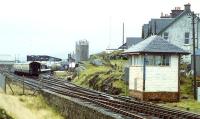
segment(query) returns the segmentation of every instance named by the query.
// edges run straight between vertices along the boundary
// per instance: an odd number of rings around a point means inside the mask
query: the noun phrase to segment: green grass
[[[89,80],[93,75],[97,74],[106,73],[106,70],[107,72],[110,68],[111,67],[103,66],[95,66],[87,62],[85,62],[85,64],[86,70],[82,71],[79,75],[80,76],[78,76],[72,81],[76,84],[81,85],[87,85],[88,82],[86,81],[90,81]]]
[[[169,103],[163,104],[166,106],[171,107],[182,110],[187,111],[195,112],[196,113],[200,114],[200,102],[196,102],[198,101],[194,100],[193,95],[192,78],[190,77],[181,76],[181,83],[180,87],[181,97],[185,97],[188,99],[183,99],[181,98],[180,102]]]
[[[92,64],[90,64],[88,60],[86,63],[85,61],[83,66],[86,67],[86,70],[82,71],[72,82],[78,85],[82,85],[80,86],[90,88],[96,89],[101,91],[103,86],[107,85],[105,84],[112,85],[113,88],[116,88],[121,90],[121,94],[124,95],[125,91],[125,87],[129,87],[127,86],[125,86],[125,82],[121,79],[123,79],[124,72],[123,71],[123,65],[128,61],[124,60],[112,60],[108,62],[109,61],[104,60],[104,65],[102,66],[96,66]]]
[[[66,79],[67,77],[68,76],[72,74],[66,71],[54,71],[54,77],[61,79]]]
[[[4,109],[0,108],[0,119],[13,119],[13,117],[12,117],[6,113],[6,111]]]
[[[106,81],[109,83],[112,82],[112,86],[116,88],[119,88],[121,91],[120,95],[124,95],[127,90],[128,92],[128,87],[122,79],[123,79],[124,72],[123,71],[123,67],[127,62],[127,60],[111,60],[104,64],[108,64],[110,65],[96,66],[95,66],[89,63],[89,61],[83,63],[86,68],[86,70],[80,73],[79,78],[77,77],[72,81],[76,84],[80,85],[84,87],[89,87],[89,83],[91,79],[92,81],[95,75],[99,75],[96,78],[97,81],[94,81],[95,84],[94,87],[100,87],[104,84],[102,83]],[[181,82],[180,89],[181,97],[185,97],[189,99],[181,99],[181,101],[180,102],[172,103],[168,103],[162,104],[162,105],[179,109],[184,110],[191,111],[196,113],[200,113],[200,103],[194,100],[193,99],[193,94],[192,89],[193,91],[192,84],[192,78],[190,77],[181,76]],[[185,69],[187,65],[181,65],[181,69]],[[102,59],[102,57],[97,55],[94,56]],[[105,57],[107,56],[104,54],[100,54]],[[197,78],[200,80],[200,77]]]
[[[171,107],[182,110],[187,111],[188,111],[200,114],[200,102],[198,102],[192,99],[183,99],[179,102],[173,103],[166,103],[165,106]]]

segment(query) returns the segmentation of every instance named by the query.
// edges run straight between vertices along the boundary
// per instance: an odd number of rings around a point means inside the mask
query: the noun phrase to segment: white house
[[[174,101],[178,101],[179,99],[179,87],[180,89],[179,82],[179,70],[180,56],[183,55],[189,54],[188,52],[180,48],[175,45],[170,43],[161,37],[156,35],[150,37],[143,41],[131,47],[127,50],[125,52],[129,57],[129,95],[138,98],[142,100],[148,100],[153,101],[151,100]]]
[[[185,7],[184,11],[177,17],[166,27],[157,34],[161,35],[164,38],[168,40],[170,43],[174,44],[191,53],[192,53],[193,50],[192,45],[193,44],[192,39],[192,19],[190,15],[192,11],[191,12],[190,5],[191,4],[186,4]],[[200,45],[200,42],[198,40],[200,37],[199,35],[198,35],[200,31],[200,26],[199,28],[200,23],[198,18],[196,18],[195,23],[196,21],[195,27],[195,31],[196,47]],[[185,62],[191,63],[191,55],[187,55],[183,57],[183,58]]]
[[[193,50],[192,45],[193,44],[192,39],[192,20],[191,16],[190,16],[192,12],[190,8],[191,6],[189,3],[184,5],[184,10],[181,10],[180,7],[176,7],[170,14],[171,15],[161,16],[161,18],[155,19],[150,19],[152,20],[148,23],[150,24],[144,24],[143,27],[143,35],[145,38],[152,34],[156,34],[159,35],[171,43],[191,53],[192,53]],[[195,20],[195,31],[196,47],[198,48],[200,45],[199,39],[200,39],[200,30],[200,21],[198,17],[196,17]],[[182,57],[184,62],[189,63],[191,63],[191,55],[186,55]]]

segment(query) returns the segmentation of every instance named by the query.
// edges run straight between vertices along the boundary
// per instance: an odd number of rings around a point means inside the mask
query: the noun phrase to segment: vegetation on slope
[[[9,116],[4,109],[0,108],[0,119],[13,119],[13,117]]]
[[[85,70],[81,72],[77,76],[73,81],[76,84],[86,87],[93,88],[93,89],[105,92],[112,94],[124,94],[125,92],[125,88],[127,88],[127,87],[123,79],[124,77],[123,67],[127,60],[124,60],[120,58],[116,59],[118,60],[112,59],[114,60],[109,60],[111,55],[114,55],[112,54],[101,53],[91,57],[90,61],[85,62],[82,64],[85,68]],[[100,66],[96,66],[90,62],[94,59],[100,59],[103,63],[104,64]]]
[[[87,69],[83,71],[72,81],[75,83],[82,86],[91,88],[109,93],[116,94],[123,94],[125,93],[125,89],[128,90],[128,87],[122,79],[124,78],[124,74],[123,67],[127,62],[127,60],[117,59],[110,60],[106,59],[106,57],[116,55],[119,53],[117,52],[109,54],[102,53],[98,54],[92,57],[93,58],[103,59],[104,65],[102,66],[96,66],[90,63],[91,61],[84,62],[83,66]],[[193,97],[192,77],[190,76],[186,76],[182,74],[180,84],[181,82],[180,89],[181,94],[180,97],[180,102],[174,103],[166,103],[163,105],[167,106],[183,110],[190,111],[198,113],[200,113],[200,103],[194,100]],[[182,63],[181,68],[182,69],[186,69],[187,65]],[[200,79],[200,78],[196,78],[199,79]]]
[[[195,101],[193,97],[194,97],[193,94],[193,88],[192,84],[193,80],[192,76],[186,76],[182,74],[181,76],[180,85],[180,102],[172,103],[166,103],[166,107],[167,106],[183,110],[198,113],[200,114],[200,102]],[[182,64],[181,67],[182,69],[186,69],[186,64]],[[197,77],[198,81],[200,78],[198,77]]]

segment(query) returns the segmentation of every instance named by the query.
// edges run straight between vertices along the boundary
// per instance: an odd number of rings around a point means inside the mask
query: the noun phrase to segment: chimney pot
[[[184,5],[185,7],[185,11],[190,11],[190,8],[191,4],[189,3]]]
[[[163,17],[163,12],[161,12],[161,17]]]

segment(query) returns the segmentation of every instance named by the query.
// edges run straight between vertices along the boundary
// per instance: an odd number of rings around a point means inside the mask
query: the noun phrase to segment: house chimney
[[[185,7],[185,11],[190,11],[190,8],[191,4],[189,3],[184,5]]]
[[[164,16],[162,11],[161,14],[161,18]]]
[[[171,10],[171,13],[170,14],[172,18],[174,18],[180,15],[184,10],[183,9],[182,11],[180,7],[175,7],[175,9]]]

